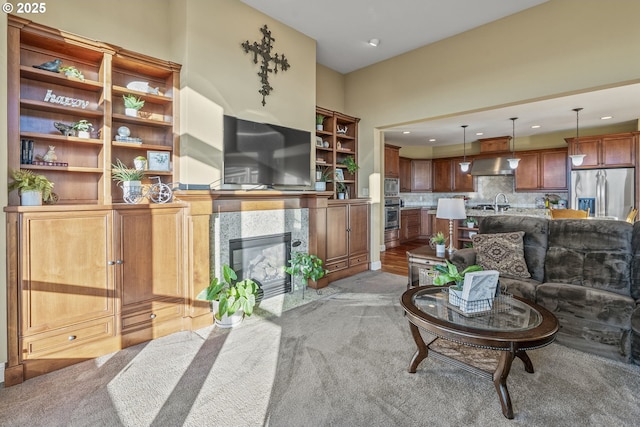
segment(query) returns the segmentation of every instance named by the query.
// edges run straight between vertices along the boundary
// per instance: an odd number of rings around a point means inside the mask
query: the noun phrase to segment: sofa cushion
[[[551,222],[549,226],[549,244],[545,264],[545,274],[544,281],[579,285],[604,290],[630,296],[631,268],[633,257],[631,245],[632,225],[623,221],[599,220],[566,219]]]
[[[531,277],[525,261],[523,241],[524,231],[490,234],[477,234],[472,237],[473,246],[476,251],[476,262],[486,270],[495,270],[499,271],[501,275],[506,275],[517,277],[527,278]]]
[[[632,248],[633,258],[632,262],[631,283],[631,290],[630,292],[632,297],[637,300],[640,299],[640,221],[634,223],[633,227],[632,236]]]
[[[533,279],[510,277],[512,276],[501,275],[499,279],[500,289],[510,294],[522,297],[531,301],[536,301],[536,289],[541,283]]]
[[[484,217],[479,223],[479,234],[485,234],[524,231],[523,244],[524,242],[524,256],[529,272],[534,280],[542,282],[544,278],[544,266],[548,243],[548,232],[550,219],[543,217],[532,217],[512,215],[493,215]]]

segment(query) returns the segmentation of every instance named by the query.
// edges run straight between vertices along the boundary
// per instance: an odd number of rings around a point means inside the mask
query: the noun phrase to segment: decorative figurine
[[[54,127],[58,130],[65,136],[75,136],[75,132],[73,128],[73,123],[72,125],[68,125],[61,122],[54,122]]]
[[[57,155],[55,152],[55,146],[49,146],[49,149],[42,158],[43,161],[52,163],[57,161]]]
[[[59,73],[59,69],[62,62],[60,59],[54,59],[54,60],[46,62],[42,64],[38,65],[33,65],[34,68],[36,68],[52,72]]]

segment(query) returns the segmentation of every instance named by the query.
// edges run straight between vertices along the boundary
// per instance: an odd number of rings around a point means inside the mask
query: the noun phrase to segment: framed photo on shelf
[[[336,181],[344,181],[344,177],[343,170],[339,168],[338,167],[335,171],[335,175]]]
[[[170,152],[158,151],[147,151],[148,170],[153,171],[170,171]]]

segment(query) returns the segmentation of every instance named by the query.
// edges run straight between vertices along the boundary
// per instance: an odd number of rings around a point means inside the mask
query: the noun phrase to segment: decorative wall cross
[[[243,48],[245,53],[253,52],[253,60],[254,64],[258,64],[258,56],[262,56],[262,61],[259,72],[257,73],[260,78],[262,86],[259,92],[262,96],[262,106],[266,105],[265,97],[270,94],[273,89],[268,80],[268,75],[272,72],[277,74],[279,65],[282,71],[286,71],[290,66],[283,53],[281,56],[277,53],[272,56],[271,51],[275,40],[272,36],[266,24],[259,30],[264,34],[260,43],[254,41],[251,45],[248,40],[242,43]],[[273,62],[273,68],[269,68],[269,62]]]

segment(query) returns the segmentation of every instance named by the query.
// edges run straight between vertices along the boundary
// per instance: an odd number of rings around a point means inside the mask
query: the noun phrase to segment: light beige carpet
[[[279,314],[275,308],[246,322],[239,328],[224,331],[211,327],[194,332],[178,333],[30,380],[21,385],[0,390],[0,426],[426,426],[631,426],[640,424],[640,368],[575,351],[555,344],[529,353],[537,372],[528,375],[518,360],[514,362],[508,382],[515,413],[514,421],[503,418],[493,383],[432,358],[424,360],[414,375],[406,372],[415,347],[398,301],[407,284],[404,277],[378,272],[366,272],[330,285],[337,292],[314,296],[315,300]]]

